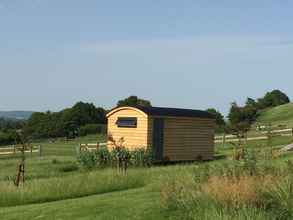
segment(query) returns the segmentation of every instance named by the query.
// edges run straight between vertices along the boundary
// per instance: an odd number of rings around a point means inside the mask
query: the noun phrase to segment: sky
[[[57,111],[73,105],[77,101],[91,102],[98,106],[112,108],[118,100],[133,94],[150,101],[155,106],[202,109],[213,107],[226,114],[232,101],[243,104],[247,97],[257,98],[274,89],[281,89],[293,99],[293,60],[293,0],[248,0],[244,1],[226,0],[122,0],[106,0],[0,0],[0,110],[10,110]]]

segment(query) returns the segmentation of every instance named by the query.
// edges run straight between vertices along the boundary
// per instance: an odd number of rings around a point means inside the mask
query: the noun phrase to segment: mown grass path
[[[148,187],[143,188],[104,194],[91,196],[75,199],[71,199],[54,202],[44,203],[40,204],[19,206],[6,208],[0,208],[0,213],[1,219],[14,220],[18,220],[49,219],[47,220],[58,219],[82,219],[82,220],[99,219],[167,219],[166,213],[162,212],[160,208],[160,199],[159,192],[155,191]]]

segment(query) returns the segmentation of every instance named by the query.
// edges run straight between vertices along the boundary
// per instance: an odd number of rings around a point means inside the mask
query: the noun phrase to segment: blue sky
[[[71,105],[80,100],[93,103],[110,109],[120,99],[133,94],[152,101],[153,105],[175,107],[203,109],[210,107],[214,107],[226,113],[232,100],[243,104],[247,96],[255,98],[261,96],[268,90],[281,89],[293,98],[293,64],[292,60],[293,50],[293,2],[288,0],[248,0],[244,1],[226,0],[221,1],[191,0],[125,0],[121,1],[107,0],[0,0],[0,74],[1,78],[0,95],[0,110],[31,110],[44,111],[49,109],[55,111]]]

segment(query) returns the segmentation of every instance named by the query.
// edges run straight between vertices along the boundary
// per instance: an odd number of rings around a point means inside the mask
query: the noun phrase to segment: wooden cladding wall
[[[172,118],[165,118],[164,143],[164,157],[170,159],[171,161],[196,160],[201,158],[205,160],[212,159],[214,154],[214,120],[205,119],[189,118]]]
[[[138,111],[131,109],[124,109],[119,111],[109,116],[108,119],[108,135],[112,135],[113,139],[117,141],[121,138],[123,137],[125,142],[124,143],[125,147],[126,147],[130,149],[146,147],[148,146],[148,116]],[[137,119],[137,127],[135,128],[122,128],[117,126],[116,122],[118,118],[119,117],[136,117]],[[111,143],[108,143],[108,146],[111,147]]]
[[[164,119],[163,140],[163,159],[168,159],[171,161],[190,161],[200,159],[200,158],[204,160],[213,159],[214,153],[214,129],[215,123],[214,119],[202,118],[159,116],[150,116],[136,108],[128,107],[123,107],[123,108],[115,110],[108,114],[108,134],[113,136],[114,140],[118,141],[120,138],[124,138],[124,146],[130,149],[150,147],[153,147],[153,136],[154,118],[160,118]],[[137,127],[118,127],[116,122],[119,117],[133,117],[137,118]],[[113,147],[109,141],[108,147]]]

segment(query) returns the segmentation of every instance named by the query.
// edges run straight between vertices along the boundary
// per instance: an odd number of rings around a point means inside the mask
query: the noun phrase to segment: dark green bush
[[[96,157],[97,163],[98,166],[103,167],[110,166],[112,163],[112,155],[110,151],[109,151],[107,147],[102,147],[98,149],[97,149],[95,153]]]
[[[69,165],[65,165],[59,168],[59,171],[62,172],[73,172],[78,170],[80,168],[75,164],[67,164]]]
[[[0,131],[0,146],[3,145],[7,145],[15,143],[15,135],[13,131],[8,131],[4,132]]]
[[[132,164],[137,167],[148,167],[152,165],[153,161],[153,154],[151,150],[142,148],[138,148],[131,152],[132,156]]]
[[[97,167],[97,159],[96,152],[87,151],[83,151],[79,154],[78,159],[78,161],[82,166],[83,167],[87,169],[92,169],[96,167]]]
[[[128,166],[139,167],[150,167],[153,162],[153,155],[151,150],[140,148],[134,149],[136,150],[131,151],[126,148],[122,147],[118,148],[114,148],[111,152],[107,147],[101,147],[94,151],[83,151],[79,153],[78,159],[79,163],[86,169],[91,169],[97,167],[101,168],[115,166],[119,163],[119,160],[127,163]]]
[[[87,124],[85,125],[81,127],[80,127],[79,131],[79,135],[81,136],[85,136],[91,134],[105,134],[106,132],[106,125],[102,124]]]

